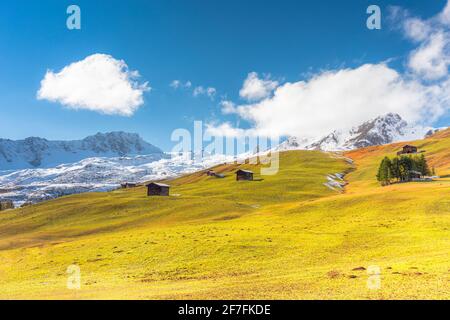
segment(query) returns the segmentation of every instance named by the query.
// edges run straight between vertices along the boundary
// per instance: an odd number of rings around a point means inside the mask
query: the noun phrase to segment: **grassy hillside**
[[[279,175],[259,177],[262,181],[236,182],[233,173],[238,167],[260,172],[257,165],[223,165],[214,169],[227,175],[225,179],[208,178],[204,173],[192,174],[170,182],[172,196],[168,198],[147,198],[143,188],[71,196],[0,214],[0,298],[69,298],[206,299],[281,299],[349,298],[353,299],[450,298],[450,196],[450,181],[446,178],[430,183],[410,183],[381,188],[374,181],[376,168],[382,156],[397,152],[398,145],[359,150],[345,155],[355,160],[355,170],[347,176],[349,184],[344,194],[331,190],[323,185],[328,174],[354,170],[353,166],[339,156],[319,152],[297,151],[282,153]],[[417,143],[419,147],[426,149],[430,161],[441,175],[450,173],[450,136],[448,132]],[[71,263],[81,267],[82,285],[81,290],[68,290],[66,269]],[[368,275],[366,270],[371,264],[381,267],[381,289],[371,290],[367,288]]]

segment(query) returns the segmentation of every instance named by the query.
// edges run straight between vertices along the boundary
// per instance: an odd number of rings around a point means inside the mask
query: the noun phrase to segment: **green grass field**
[[[147,197],[143,187],[106,193],[94,193],[75,195],[0,214],[0,298],[7,299],[229,299],[450,299],[450,178],[444,178],[434,182],[399,184],[381,188],[374,180],[377,166],[382,156],[396,154],[398,144],[354,151],[344,155],[355,160],[354,166],[338,155],[312,151],[293,151],[282,153],[279,174],[272,176],[261,176],[261,181],[235,182],[234,170],[245,167],[259,173],[259,165],[223,165],[214,169],[227,175],[225,179],[208,178],[203,171],[171,181],[171,197]],[[450,130],[415,144],[426,150],[428,159],[440,175],[450,175]],[[344,193],[331,190],[324,185],[327,174],[350,172],[346,178],[349,183]],[[67,267],[74,264],[81,268],[81,290],[67,289]],[[376,265],[381,269],[379,289],[375,290],[367,287],[372,278],[366,269]]]

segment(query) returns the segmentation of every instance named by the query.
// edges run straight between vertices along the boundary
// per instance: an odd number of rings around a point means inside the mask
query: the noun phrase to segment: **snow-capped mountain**
[[[233,161],[233,157],[221,155],[208,156],[199,161],[194,161],[190,155],[167,155],[162,160],[159,154],[142,156],[107,158],[90,158],[71,164],[65,164],[52,168],[44,168],[26,169],[15,171],[0,171],[0,198],[14,201],[18,206],[25,202],[37,202],[70,194],[97,191],[108,191],[119,187],[121,183],[132,182],[136,183],[170,178],[208,168],[217,164],[229,161]]]
[[[50,168],[65,163],[71,163],[92,157],[117,157],[121,156],[157,154],[162,157],[163,153],[160,149],[145,141],[137,134],[121,132],[112,132],[108,133],[98,133],[82,140],[64,141],[50,141],[42,138],[32,137],[16,141],[5,139],[0,139],[0,170],[6,170],[32,168]]]
[[[302,149],[313,150],[338,151],[356,149],[376,145],[381,145],[401,141],[409,141],[423,138],[436,130],[430,127],[416,126],[410,125],[397,114],[390,113],[366,122],[349,130],[339,129],[332,132],[326,136],[318,139],[307,140],[294,137],[290,137],[278,147],[278,150]]]
[[[220,155],[207,155],[199,160],[190,153],[183,155],[165,154],[159,149],[141,139],[138,135],[118,132],[99,134],[78,141],[49,141],[38,138],[31,138],[20,141],[0,140],[0,199],[12,200],[18,205],[27,202],[36,202],[75,193],[113,190],[125,182],[143,182],[170,178],[208,168],[217,164],[246,158],[255,154],[246,153],[236,157]],[[409,126],[398,114],[388,114],[362,124],[350,130],[335,130],[324,138],[310,140],[291,137],[277,147],[276,150],[308,149],[320,149],[326,151],[345,150],[363,147],[424,138],[427,135],[434,133],[438,129]],[[5,169],[23,168],[18,170],[5,170]]]
[[[278,151],[299,150],[306,149],[310,142],[311,141],[305,138],[301,138],[293,136],[290,136],[283,142],[276,147],[275,150]]]

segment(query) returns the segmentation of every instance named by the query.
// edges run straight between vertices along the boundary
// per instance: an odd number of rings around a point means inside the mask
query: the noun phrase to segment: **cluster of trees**
[[[413,175],[417,175],[417,173],[420,173],[420,176],[424,176],[435,175],[434,168],[431,171],[426,160],[425,156],[423,154],[420,156],[403,156],[392,159],[385,157],[381,162],[378,170],[377,179],[383,186],[388,185],[392,183],[392,181],[398,182],[411,181]]]

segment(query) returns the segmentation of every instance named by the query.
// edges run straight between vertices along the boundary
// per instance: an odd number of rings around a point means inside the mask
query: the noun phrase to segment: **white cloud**
[[[411,69],[413,71],[427,80],[433,80],[440,79],[448,75],[448,70],[450,63],[449,48],[450,42],[448,38],[448,34],[441,32],[436,32],[430,36],[428,40],[421,45],[418,49],[412,52],[408,65]]]
[[[227,101],[222,101],[220,102],[221,110],[223,114],[232,114],[237,112],[236,105],[231,101],[225,100]]]
[[[112,115],[115,114],[125,116],[130,116],[144,103],[143,96],[144,92],[151,89],[147,83],[140,84],[136,81],[140,74],[136,71],[130,71],[126,63],[122,60],[116,60],[112,56],[104,54],[95,54],[84,58],[86,59],[71,64],[65,67],[58,73],[48,70],[44,78],[41,82],[41,86],[37,94],[38,99],[61,103],[63,105],[73,109],[84,109]]]
[[[206,131],[208,135],[215,136],[237,137],[245,136],[245,135],[249,136],[253,136],[252,130],[247,130],[233,127],[230,123],[226,122],[216,126],[216,125],[209,123],[211,124],[206,124]]]
[[[412,17],[408,11],[398,7],[391,7],[391,16],[394,22],[399,24],[408,38],[420,44],[419,47],[411,53],[407,64],[411,72],[426,80],[438,80],[447,77],[448,71],[450,64],[450,37],[449,33],[450,21],[450,1],[446,6],[441,13],[428,19],[421,19],[417,17]]]
[[[426,40],[429,35],[431,31],[431,29],[429,25],[425,22],[417,18],[410,18],[404,21],[404,29],[406,36],[413,40],[420,42]]]
[[[449,25],[450,23],[450,1],[447,1],[447,3],[445,7],[442,12],[438,15],[438,19],[440,22],[440,23]]]
[[[371,118],[390,112],[398,113],[411,122],[421,121],[423,115],[443,113],[442,109],[437,101],[432,101],[443,93],[440,87],[426,87],[416,81],[406,81],[399,73],[383,64],[374,65],[368,64],[355,69],[347,69],[322,73],[309,80],[283,84],[277,88],[273,96],[257,103],[231,107],[239,116],[252,124],[252,131],[263,136],[278,136],[289,135],[305,137],[315,137],[327,134],[337,128],[349,128]],[[223,130],[223,134],[234,132],[228,126],[216,126],[216,130]]]
[[[200,95],[205,94],[205,90],[203,86],[199,86],[195,88],[194,87],[193,95],[196,97]]]
[[[245,99],[249,101],[257,101],[268,97],[272,92],[278,85],[278,81],[273,81],[268,78],[266,79],[260,79],[255,71],[248,74],[248,75],[245,81],[244,81],[242,89],[240,91],[240,96]]]
[[[193,96],[196,97],[203,95],[205,95],[212,99],[214,99],[215,96],[217,91],[216,90],[216,89],[212,87],[208,87],[206,88],[202,86],[198,86],[194,88],[193,92]]]
[[[188,81],[184,83],[182,81],[178,80],[174,80],[170,83],[170,87],[174,88],[172,89],[186,88],[190,88],[192,85],[193,84],[189,81]]]
[[[336,129],[348,129],[372,118],[389,113],[397,113],[410,123],[415,124],[429,125],[450,110],[450,78],[448,72],[450,61],[450,6],[448,3],[443,12],[427,20],[412,17],[409,13],[397,7],[393,9],[393,16],[407,37],[418,44],[418,48],[412,51],[408,57],[406,72],[402,74],[388,66],[387,63],[367,64],[351,69],[333,70],[316,74],[307,80],[278,85],[272,96],[270,90],[247,89],[265,87],[248,83],[261,81],[254,72],[250,74],[241,92],[241,97],[256,99],[258,95],[249,93],[260,92],[261,101],[236,106],[232,101],[222,101],[221,105],[223,114],[236,114],[238,118],[248,121],[252,128],[246,130],[234,127],[229,122],[217,125],[212,124],[207,128],[211,132],[234,136],[240,134],[267,136],[296,136],[306,138],[316,138],[329,133]]]
[[[170,85],[170,87],[173,87],[171,88],[177,89],[181,86],[181,82],[178,80],[173,80]]]
[[[192,84],[192,82],[190,81],[183,82],[179,80],[174,80],[170,83],[170,87],[174,89],[190,89],[189,92],[192,92],[193,97],[205,96],[209,97],[213,101],[215,97],[217,92],[216,88],[212,87],[197,86],[192,89],[191,90]]]

